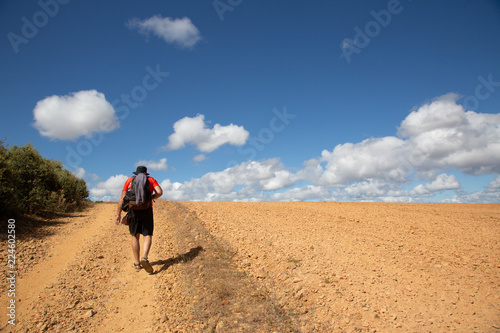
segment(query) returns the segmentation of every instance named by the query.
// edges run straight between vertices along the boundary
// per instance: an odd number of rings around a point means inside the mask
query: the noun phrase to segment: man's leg
[[[146,235],[148,236],[143,236],[143,256],[141,257],[148,258],[149,253],[152,243],[152,236],[150,235]]]
[[[140,260],[140,246],[139,239],[140,235],[139,233],[134,236],[132,236],[132,248],[134,260],[135,260],[134,263],[139,264]]]
[[[140,263],[143,268],[150,274],[151,274],[155,271],[154,270],[148,260],[148,256],[152,241],[152,235],[148,235],[143,237],[143,254]]]
[[[153,223],[153,214],[152,207],[150,207],[144,211],[142,224],[143,240],[143,251],[140,263],[143,268],[150,274],[154,273],[154,270],[148,261],[148,257],[149,253],[152,243],[152,235],[154,226]]]

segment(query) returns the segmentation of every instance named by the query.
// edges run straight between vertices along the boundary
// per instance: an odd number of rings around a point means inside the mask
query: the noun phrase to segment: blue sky
[[[93,200],[117,200],[123,184],[139,164],[147,164],[151,174],[162,184],[166,199],[177,200],[467,202],[500,203],[500,4],[496,1],[407,1],[268,1],[222,0],[198,2],[178,1],[107,1],[43,0],[39,1],[0,1],[1,48],[0,109],[3,115],[0,130],[8,145],[32,143],[45,157],[62,161],[67,168],[86,180]]]

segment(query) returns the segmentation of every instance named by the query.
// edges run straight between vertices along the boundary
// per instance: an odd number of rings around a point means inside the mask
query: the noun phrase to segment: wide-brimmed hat
[[[138,166],[135,172],[132,172],[136,175],[140,173],[146,173],[144,174],[149,175],[149,173],[147,173],[147,167],[143,166]]]

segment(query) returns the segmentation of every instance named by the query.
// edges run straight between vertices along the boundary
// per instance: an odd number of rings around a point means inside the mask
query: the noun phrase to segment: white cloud
[[[431,191],[440,191],[447,190],[456,189],[460,188],[460,184],[454,175],[440,174],[434,181],[430,183],[425,185],[426,188]]]
[[[276,158],[267,160],[261,162],[253,161],[244,162],[233,167],[217,172],[210,172],[198,178],[182,183],[175,182],[173,183],[169,180],[162,181],[161,185],[165,193],[165,198],[179,200],[223,201],[244,200],[257,197],[260,201],[264,198],[263,193],[266,191],[272,191],[284,188],[293,184],[294,178],[293,174],[286,170],[280,160]]]
[[[455,190],[460,189],[460,184],[454,175],[440,174],[433,182],[424,184],[419,184],[409,192],[409,195],[418,197],[423,196],[430,196],[434,195],[434,192],[442,191],[447,190]]]
[[[168,178],[160,183],[160,187],[161,187],[163,191],[163,195],[162,198],[164,198],[168,200],[193,200],[187,196],[182,189],[181,190],[182,184],[178,182],[176,182],[172,183]]]
[[[451,93],[440,97],[431,102],[422,106],[417,110],[413,111],[403,120],[399,129],[399,134],[405,137],[415,137],[423,133],[430,132],[437,129],[456,128],[466,123],[466,119],[463,107],[456,104],[456,100],[458,99],[458,95]]]
[[[372,179],[368,179],[363,181],[353,184],[345,188],[344,191],[348,196],[355,198],[375,198],[383,196],[387,193],[387,189],[388,183],[377,180]]]
[[[409,151],[408,161],[418,171],[427,171],[438,172],[442,169],[451,168],[456,168],[467,174],[477,174],[500,173],[500,114],[483,114],[466,110],[455,102],[459,97],[455,94],[447,94],[436,99],[430,103],[421,106],[418,110],[411,112],[401,124],[398,131],[401,136],[406,139]]]
[[[203,154],[199,154],[197,155],[192,159],[196,162],[201,162],[205,160],[206,158],[207,157]]]
[[[295,182],[295,176],[287,170],[279,170],[275,171],[273,177],[264,180],[260,182],[262,189],[266,191],[270,191],[279,190],[287,187],[291,185]]]
[[[33,110],[35,123],[33,125],[41,134],[52,139],[73,140],[85,135],[91,135],[92,132],[111,132],[119,127],[119,122],[114,109],[110,103],[106,100],[104,94],[100,93],[94,90],[76,92],[69,95],[59,96],[56,95],[48,97],[38,102]]]
[[[499,177],[495,177],[497,178],[491,182],[490,183],[488,187],[492,189],[500,189],[500,176],[497,176]]]
[[[204,115],[199,114],[195,117],[185,117],[177,121],[174,125],[174,133],[170,135],[168,144],[163,148],[173,150],[184,148],[186,144],[192,144],[196,146],[199,151],[206,153],[212,152],[225,144],[240,146],[244,144],[248,138],[249,132],[245,130],[243,126],[238,126],[232,124],[225,126],[216,123],[212,129],[207,128],[204,119]]]
[[[402,121],[398,131],[399,137],[391,136],[372,138],[356,143],[346,143],[335,146],[333,150],[322,150],[321,155],[304,162],[303,168],[295,171],[286,167],[278,157],[261,161],[247,161],[221,171],[207,173],[200,177],[182,183],[165,180],[161,183],[166,199],[174,200],[227,201],[304,201],[311,200],[412,202],[431,201],[444,191],[453,191],[444,202],[469,202],[500,203],[500,175],[481,191],[467,194],[453,173],[488,174],[498,174],[500,166],[500,114],[484,114],[468,111],[456,103],[456,95],[450,94],[438,98],[414,110]],[[226,143],[234,143],[231,138],[240,137],[246,140],[248,133],[241,127],[234,125],[234,132],[220,130],[222,126],[218,124],[211,129],[206,128],[203,115],[192,118],[186,117],[175,123],[174,132],[169,138],[168,149],[179,149],[188,144],[196,145],[200,151],[209,152]],[[108,180],[91,190],[91,194],[99,194],[111,197],[112,180]],[[225,136],[220,133],[239,133]],[[423,184],[412,184],[417,180]]]
[[[424,185],[420,184],[415,187],[409,192],[410,195],[418,197],[427,196],[431,196],[432,194],[432,192],[427,189]]]
[[[108,178],[105,182],[100,182],[93,187],[89,191],[90,195],[93,200],[114,201],[118,201],[121,195],[123,187],[126,180],[130,177],[123,175],[118,175]]]
[[[288,189],[288,190],[280,193],[276,193],[272,194],[269,198],[270,201],[278,201],[282,202],[287,201],[291,202],[306,201],[336,201],[336,200],[331,191],[327,188],[323,186],[305,185],[305,186]]]
[[[100,180],[100,177],[96,174],[90,174],[86,172],[84,168],[80,167],[75,167],[72,172],[75,176],[81,179],[87,178],[88,179],[91,181],[96,181]]]
[[[201,35],[197,27],[192,23],[190,19],[186,17],[173,19],[168,17],[164,18],[160,14],[144,20],[132,19],[127,23],[130,28],[137,28],[142,33],[146,35],[152,32],[152,33],[161,38],[170,44],[175,44],[183,48],[191,48],[202,39]]]
[[[166,171],[168,168],[167,162],[167,158],[162,158],[158,161],[150,160],[149,161],[143,160],[141,160],[135,163],[135,166],[146,166],[150,172],[150,170],[157,171]]]
[[[408,197],[408,193],[403,188],[403,184],[393,182],[381,179],[366,179],[359,182],[354,183],[346,187],[339,193],[343,200],[354,201],[379,201],[402,202],[407,202],[412,200]]]
[[[467,174],[487,174],[500,172],[500,114],[481,114],[471,111],[466,112],[464,108],[456,103],[458,96],[454,94],[447,94],[427,103],[410,113],[402,122],[398,130],[400,137],[390,136],[379,138],[371,138],[358,143],[346,143],[337,145],[332,151],[324,150],[319,158],[314,158],[304,163],[305,167],[297,173],[297,178],[307,180],[314,184],[342,187],[347,186],[351,183],[360,182],[371,179],[401,183],[411,182],[412,172],[415,171],[422,179],[432,179],[444,169],[455,168]]]
[[[78,167],[76,167],[74,171],[72,173],[77,177],[81,179],[83,179],[86,173],[84,168]]]
[[[101,177],[96,174],[92,173],[93,174],[86,174],[86,177],[88,177],[90,181],[100,181],[101,179]]]
[[[484,190],[471,193],[468,193],[464,191],[459,191],[451,198],[443,200],[443,202],[454,203],[473,203],[492,204],[496,204],[500,203],[500,188],[493,188],[489,187]]]
[[[318,163],[326,162],[325,170],[319,175],[316,169],[315,176],[320,176],[315,179],[308,179],[314,183],[322,185],[346,185],[351,182],[371,178],[385,179],[397,182],[403,182],[407,181],[406,174],[408,170],[404,157],[404,141],[395,137],[384,137],[368,139],[356,144],[350,143],[338,145],[331,152],[324,149]],[[309,161],[309,167],[317,168],[317,163],[314,167],[314,161]]]

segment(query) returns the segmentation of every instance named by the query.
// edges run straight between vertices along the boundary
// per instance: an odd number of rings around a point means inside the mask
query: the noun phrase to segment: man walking
[[[154,271],[148,260],[149,253],[152,243],[152,239],[154,226],[153,213],[153,200],[162,196],[163,191],[157,181],[152,177],[148,177],[147,168],[144,166],[138,166],[136,172],[132,172],[137,176],[128,178],[124,185],[117,209],[116,219],[115,223],[119,225],[121,221],[122,204],[125,196],[131,189],[132,181],[135,177],[139,178],[146,177],[149,184],[149,190],[151,194],[151,200],[150,205],[147,209],[141,210],[136,210],[130,209],[128,213],[129,227],[129,231],[132,237],[132,243],[131,241],[134,261],[133,266],[136,271],[140,271],[143,267],[150,275]],[[140,245],[139,240],[141,233],[143,236],[143,250],[142,257],[140,257]]]

